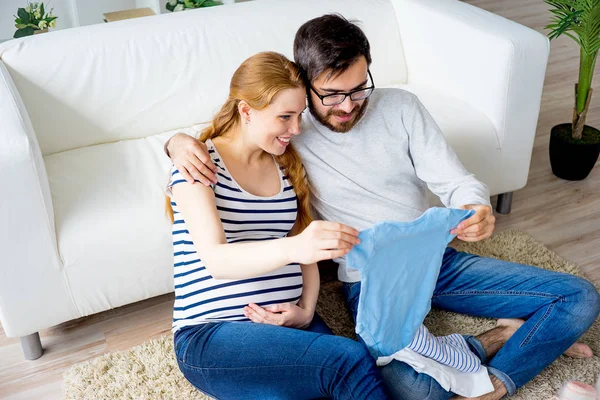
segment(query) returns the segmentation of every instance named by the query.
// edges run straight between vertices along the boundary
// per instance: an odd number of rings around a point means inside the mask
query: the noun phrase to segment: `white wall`
[[[77,8],[77,12],[79,16],[79,25],[81,26],[104,23],[103,14],[109,12],[113,12],[136,8],[136,0],[73,0],[75,3]]]
[[[135,4],[136,8],[148,8],[152,9],[155,13],[156,14],[161,14],[159,0],[135,0]]]

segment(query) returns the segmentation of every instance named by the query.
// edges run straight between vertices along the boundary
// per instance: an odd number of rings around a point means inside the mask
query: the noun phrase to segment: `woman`
[[[373,360],[363,345],[349,339],[334,336],[314,312],[320,284],[316,261],[344,256],[358,241],[356,229],[332,222],[311,221],[309,213],[310,189],[300,160],[289,141],[298,134],[301,116],[306,104],[306,91],[297,66],[279,53],[264,52],[247,59],[236,71],[231,81],[229,97],[210,125],[201,135],[218,170],[218,181],[210,187],[188,184],[174,166],[167,190],[174,213],[173,237],[175,254],[175,299],[174,314],[175,350],[179,366],[187,379],[202,392],[220,399],[295,399],[323,397],[365,399],[388,398],[383,383]]]

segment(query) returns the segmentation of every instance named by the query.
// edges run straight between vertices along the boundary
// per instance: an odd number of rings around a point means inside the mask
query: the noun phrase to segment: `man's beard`
[[[354,108],[351,113],[354,116],[348,121],[334,125],[328,121],[330,116],[344,116],[348,114],[345,112],[331,108],[328,110],[327,114],[323,115],[319,114],[317,109],[315,109],[314,104],[310,96],[308,98],[308,106],[311,113],[316,120],[329,129],[335,132],[342,133],[346,133],[352,129],[362,118],[366,111],[369,99],[365,99],[363,103]]]

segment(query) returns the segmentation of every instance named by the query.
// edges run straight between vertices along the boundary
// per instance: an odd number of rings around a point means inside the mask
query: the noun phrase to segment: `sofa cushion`
[[[163,152],[163,143],[174,131],[145,138],[87,147],[59,153],[44,158],[48,174],[55,213],[56,229],[59,252],[63,263],[64,273],[80,316],[84,316],[173,291],[171,224],[165,213],[164,188],[168,178],[170,162]],[[188,133],[192,133],[200,128],[187,128]]]

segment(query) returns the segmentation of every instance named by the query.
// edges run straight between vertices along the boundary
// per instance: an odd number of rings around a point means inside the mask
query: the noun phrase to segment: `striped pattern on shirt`
[[[442,364],[455,368],[460,371],[470,373],[479,371],[481,367],[481,361],[470,349],[463,336],[459,334],[452,334],[447,336],[437,337],[433,336],[425,326],[421,325],[414,339],[407,347],[408,348],[424,356],[432,359]]]
[[[173,319],[173,333],[183,327],[217,321],[250,321],[244,316],[243,308],[250,303],[255,303],[261,306],[283,303],[297,303],[302,293],[302,275],[299,263],[289,264],[271,272],[257,277],[241,279],[215,279],[209,274],[201,260],[201,256],[197,253],[184,219],[173,198],[170,187],[187,182],[173,165],[166,192],[170,197],[175,219],[172,230],[174,254],[174,273],[175,299]],[[279,165],[277,169],[281,180],[281,188],[279,193],[270,197],[257,196],[247,192],[236,182],[227,169],[211,140],[207,140],[206,144],[212,160],[219,170],[217,177],[218,183],[212,186],[218,211],[228,243],[236,243],[269,240],[285,237],[293,227],[297,213],[297,198],[291,185]]]

